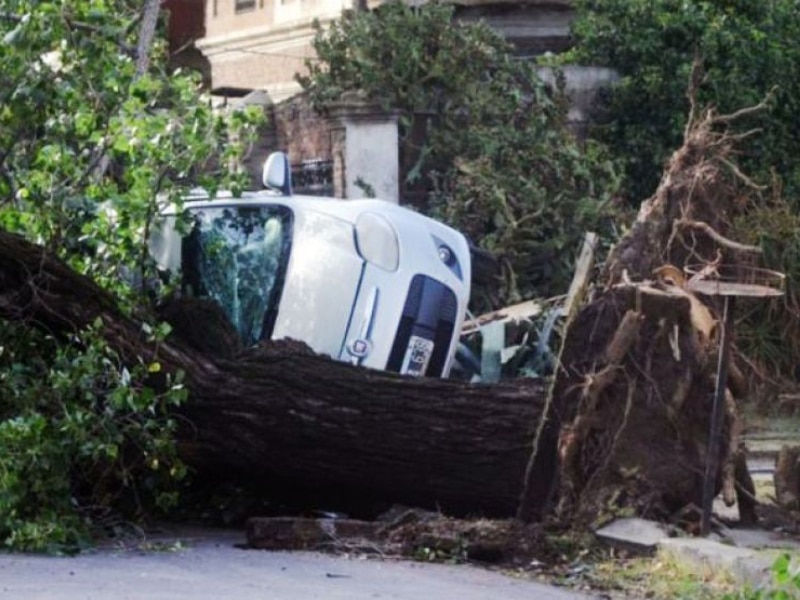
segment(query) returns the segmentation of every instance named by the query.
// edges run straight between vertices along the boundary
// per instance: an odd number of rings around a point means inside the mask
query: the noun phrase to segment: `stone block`
[[[625,518],[616,520],[595,532],[598,539],[614,547],[636,555],[654,555],[660,541],[668,537],[668,533],[660,523],[639,518]]]

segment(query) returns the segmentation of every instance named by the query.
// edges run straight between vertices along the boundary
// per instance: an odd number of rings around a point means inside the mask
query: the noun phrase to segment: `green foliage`
[[[764,253],[763,262],[788,274],[784,296],[769,301],[762,299],[748,302],[744,298],[737,304],[741,317],[737,324],[737,345],[745,349],[749,358],[761,366],[766,366],[770,375],[791,379],[798,377],[797,360],[800,355],[800,215],[779,192],[771,198],[766,198],[750,206],[732,223],[733,237],[738,240],[761,247]]]
[[[153,371],[159,370],[157,361],[126,367],[101,337],[102,323],[73,337],[69,346],[30,327],[0,322],[0,446],[4,449],[0,469],[0,543],[7,548],[30,551],[73,551],[88,543],[95,512],[116,509],[130,515],[157,507],[167,509],[175,503],[178,482],[186,475],[171,436],[177,425],[169,413],[186,397],[180,379],[168,381],[164,392],[157,392],[149,383]],[[163,329],[156,334],[163,337],[168,331]]]
[[[308,75],[299,77],[299,81],[317,107],[322,108],[329,103],[339,101],[344,92],[359,92],[374,100],[382,101],[385,107],[402,111],[404,118],[412,118],[417,111],[429,111],[439,119],[450,120],[461,118],[457,113],[469,103],[469,95],[478,91],[488,67],[503,59],[503,52],[507,47],[498,34],[481,24],[458,26],[452,23],[453,7],[435,2],[417,8],[395,0],[374,11],[347,12],[327,27],[315,22],[316,35],[313,43],[318,59],[307,61]]]
[[[515,59],[503,38],[484,23],[454,24],[453,7],[435,2],[415,8],[394,0],[371,12],[350,12],[324,29],[318,23],[314,44],[318,60],[308,62],[309,76],[298,79],[319,109],[350,91],[399,111],[404,139],[402,151],[407,186],[422,185],[427,196],[421,207],[461,229],[486,248],[499,255],[504,266],[503,278],[475,297],[477,311],[529,296],[563,293],[573,264],[572,257],[586,228],[605,230],[617,181],[611,159],[595,144],[580,145],[565,126],[566,108],[560,85],[548,86],[530,62]]]
[[[456,539],[455,541],[447,540],[444,548],[440,548],[433,546],[422,545],[415,548],[412,553],[413,559],[422,562],[454,564],[461,564],[468,560],[467,552],[464,540]]]
[[[475,136],[485,139],[486,145],[482,156],[469,160],[459,160],[452,174],[449,190],[437,198],[437,214],[465,232],[501,259],[502,279],[499,285],[483,291],[489,299],[486,308],[533,297],[547,297],[566,292],[583,236],[587,230],[594,230],[610,240],[613,209],[611,194],[616,185],[612,162],[599,146],[590,145],[579,151],[559,129],[546,129],[535,138],[528,123],[518,128],[499,128],[475,131]],[[489,147],[496,144],[495,150],[489,153]]]
[[[800,570],[790,554],[784,553],[777,558],[771,568],[772,579],[771,584],[754,589],[747,588],[736,593],[726,595],[723,600],[791,600],[797,598],[800,593]]]
[[[772,168],[786,183],[787,196],[797,198],[800,191],[800,171],[794,158],[800,151],[800,141],[791,126],[800,108],[800,13],[796,0],[772,0],[758,3],[747,0],[576,0],[575,5],[578,15],[573,28],[577,44],[570,58],[584,64],[598,64],[615,68],[622,78],[612,95],[608,122],[597,132],[611,144],[614,153],[625,160],[627,191],[635,203],[653,194],[665,160],[680,144],[689,109],[686,93],[693,57],[702,58],[705,76],[698,89],[698,105],[715,105],[722,114],[757,104],[776,88],[770,112],[750,119],[744,127],[761,127],[764,132],[748,141],[740,156],[746,172],[767,180]]]
[[[144,297],[130,283],[152,280],[153,266],[146,248],[150,229],[157,224],[160,203],[180,202],[181,189],[190,184],[241,190],[246,175],[236,166],[260,119],[252,111],[219,115],[199,92],[199,79],[191,74],[168,71],[165,43],[159,39],[149,52],[150,66],[146,72],[137,72],[136,53],[142,5],[132,0],[6,0],[0,18],[0,228],[19,233],[44,246],[115,293],[127,310],[140,310]],[[166,507],[176,501],[176,485],[184,474],[171,439],[175,424],[168,414],[185,396],[179,379],[159,372],[161,366],[152,360],[124,365],[103,340],[101,324],[68,340],[56,340],[25,325],[0,324],[0,542],[7,547],[28,550],[72,550],[84,543],[98,516],[113,508],[132,519],[153,507]],[[162,326],[154,326],[143,333],[154,346],[167,334]]]

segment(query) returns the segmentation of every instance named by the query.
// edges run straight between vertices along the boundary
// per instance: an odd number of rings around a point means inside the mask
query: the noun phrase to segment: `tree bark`
[[[136,68],[137,77],[144,75],[150,67],[150,55],[154,40],[160,11],[161,0],[146,0],[142,15],[142,20],[137,47]]]
[[[281,348],[280,344],[267,346],[232,361],[218,362],[214,369],[190,373],[192,400],[185,410],[192,427],[182,434],[184,453],[191,464],[202,465],[206,472],[236,473],[239,479],[266,477],[276,485],[314,489],[317,501],[324,505],[326,495],[337,498],[365,498],[437,508],[449,513],[512,514],[516,507],[541,393],[539,384],[532,381],[500,386],[467,385],[450,381],[406,379],[380,372],[354,368],[320,357]]]
[[[149,344],[139,322],[120,312],[108,294],[22,238],[0,231],[0,318],[27,321],[57,334],[78,330],[101,318],[108,341],[127,360],[159,361],[166,372],[183,371],[191,397],[183,409],[179,439],[182,456],[201,478],[219,476],[276,490],[291,488],[312,491],[319,507],[356,505],[366,500],[426,506],[453,514],[512,515],[516,509],[527,460],[544,393],[538,380],[520,380],[510,384],[486,386],[431,379],[418,380],[347,365],[314,354],[300,343],[269,343],[233,357],[202,352],[175,338],[157,348]]]

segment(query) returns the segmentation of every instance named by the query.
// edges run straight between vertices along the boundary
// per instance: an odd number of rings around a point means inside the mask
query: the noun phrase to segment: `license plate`
[[[427,369],[432,353],[434,346],[433,341],[415,335],[411,335],[400,373],[418,377],[424,375]]]

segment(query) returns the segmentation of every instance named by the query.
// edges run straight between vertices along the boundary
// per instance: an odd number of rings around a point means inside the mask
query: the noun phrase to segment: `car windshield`
[[[287,207],[279,205],[266,206],[208,207],[190,209],[190,233],[183,239],[182,254],[182,266],[184,286],[188,292],[196,296],[210,298],[217,301],[247,346],[270,337],[274,326],[291,246],[292,214]]]

